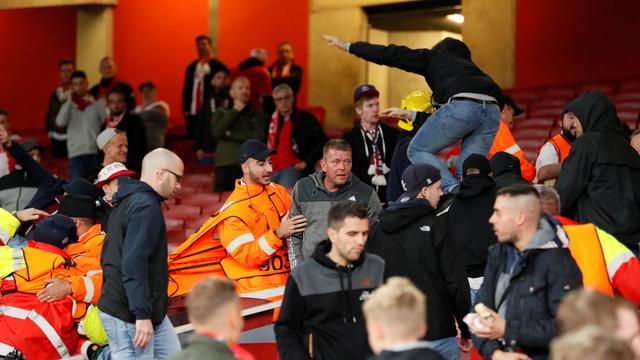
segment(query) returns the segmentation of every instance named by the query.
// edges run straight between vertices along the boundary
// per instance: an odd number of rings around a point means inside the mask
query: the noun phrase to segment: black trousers
[[[239,165],[231,165],[227,166],[216,167],[214,187],[214,192],[219,192],[230,191],[234,190],[235,186],[235,180],[242,177],[242,171]]]

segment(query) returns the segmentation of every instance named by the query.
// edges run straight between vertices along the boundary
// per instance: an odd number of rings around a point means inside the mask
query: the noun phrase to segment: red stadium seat
[[[527,103],[532,102],[540,98],[543,89],[537,88],[515,88],[513,89],[505,89],[504,92],[510,96],[511,96],[514,101],[519,104],[521,103],[523,104]]]
[[[564,107],[551,107],[549,108],[533,109],[529,112],[529,116],[530,118],[551,117],[555,118],[560,116],[564,110]]]
[[[577,91],[576,87],[572,86],[554,86],[548,88],[545,93],[545,98],[566,99],[570,100],[575,98],[577,95]]]
[[[549,117],[543,117],[541,118],[519,119],[514,123],[514,128],[519,131],[525,129],[548,129],[552,126],[554,122],[553,118]]]
[[[640,112],[640,99],[636,100],[638,101],[632,101],[616,102],[615,105],[616,109],[618,112],[625,111],[636,112]]]
[[[620,84],[619,91],[621,93],[632,91],[640,91],[640,79],[637,78],[635,79],[622,80]]]
[[[213,176],[206,174],[192,174],[190,175],[185,175],[182,181],[181,185],[189,187],[189,186],[206,188],[211,188],[213,183]]]
[[[219,194],[219,201],[224,202],[225,202],[227,198],[231,195],[232,191],[228,191],[224,192],[220,192],[216,193]]]
[[[637,101],[640,101],[640,91],[630,91],[628,92],[624,92],[612,97],[612,100],[615,102]]]
[[[540,129],[533,128],[521,130],[515,130],[513,134],[515,139],[518,143],[522,147],[521,141],[526,140],[532,140],[541,141],[549,137],[549,133],[550,127],[546,128]]]
[[[198,194],[191,194],[180,197],[180,204],[201,206],[204,209],[208,209],[212,208],[212,204],[220,204],[220,193],[200,193]]]
[[[176,205],[164,210],[165,217],[170,218],[183,219],[198,216],[202,214],[202,209],[200,206],[190,205]]]
[[[639,115],[638,111],[618,111],[618,113],[617,114],[621,121],[625,123],[633,130],[637,129],[638,127]]]
[[[608,96],[613,95],[617,91],[618,87],[618,83],[615,81],[599,81],[601,82],[585,83],[581,88],[580,93],[587,91],[599,91],[603,93]]]
[[[531,107],[530,111],[541,109],[552,108],[564,108],[567,104],[569,102],[563,99],[544,99],[531,103]]]
[[[168,232],[173,231],[179,231],[183,230],[185,221],[182,219],[170,217],[165,216],[165,220],[166,228]]]

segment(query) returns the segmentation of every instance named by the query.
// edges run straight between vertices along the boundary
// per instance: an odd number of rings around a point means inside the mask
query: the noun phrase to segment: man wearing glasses
[[[352,149],[348,142],[342,139],[332,139],[325,144],[323,150],[323,156],[320,162],[322,170],[314,173],[298,181],[293,189],[290,216],[303,215],[308,221],[304,232],[293,234],[289,240],[289,258],[292,268],[301,262],[310,258],[318,243],[327,239],[328,219],[329,210],[336,201],[348,200],[357,202],[368,208],[369,224],[374,224],[378,214],[382,208],[377,194],[373,188],[363,182],[352,173]]]
[[[272,115],[269,126],[267,142],[268,148],[277,152],[272,156],[273,170],[272,181],[286,188],[292,188],[298,179],[313,172],[316,163],[322,156],[323,145],[327,140],[322,128],[315,116],[308,112],[299,109],[295,106],[293,89],[288,84],[279,84],[273,90],[272,95],[274,99],[276,110]]]
[[[171,322],[166,315],[168,300],[167,232],[161,206],[163,200],[171,198],[179,190],[184,172],[183,162],[175,153],[159,147],[145,156],[143,160],[140,180],[130,180],[120,185],[112,200],[116,206],[111,214],[109,222],[110,229],[104,241],[101,257],[101,264],[103,271],[103,289],[98,304],[100,311],[99,315],[109,339],[111,359],[148,359],[165,358],[180,351],[180,343]]]

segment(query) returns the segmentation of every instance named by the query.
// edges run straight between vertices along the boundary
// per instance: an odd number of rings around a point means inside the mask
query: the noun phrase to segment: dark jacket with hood
[[[433,93],[432,102],[439,104],[445,104],[451,96],[461,93],[474,93],[487,95],[496,98],[502,108],[504,101],[500,87],[471,61],[471,54],[469,49],[462,41],[450,38],[446,38],[431,49],[413,49],[403,46],[391,45],[387,46],[370,44],[365,42],[357,42],[350,44],[348,51],[357,56],[377,64],[394,67],[423,76]]]
[[[443,360],[444,358],[438,352],[433,349],[432,345],[427,342],[419,341],[414,343],[399,347],[400,346],[395,346],[390,349],[385,349],[376,356],[369,359],[371,360]]]
[[[640,240],[640,157],[630,145],[627,135],[627,131],[617,116],[615,108],[608,98],[599,92],[586,92],[568,105],[566,111],[572,112],[578,117],[583,129],[583,134],[574,141],[570,152],[563,165],[555,187],[561,197],[562,215],[572,218],[580,223],[592,223],[613,235],[631,249],[637,251]]]
[[[290,211],[290,216],[304,215],[307,220],[307,225],[303,234],[296,234],[291,237],[289,243],[289,257],[293,268],[298,263],[311,257],[317,246],[320,242],[326,239],[328,223],[328,212],[335,202],[349,200],[358,202],[368,208],[369,225],[374,224],[382,207],[375,191],[369,186],[359,180],[355,175],[351,174],[345,186],[334,192],[327,191],[324,185],[325,172],[320,171],[299,180],[292,191],[292,203]]]
[[[428,298],[427,315],[427,340],[434,340],[457,336],[457,332],[454,317],[457,321],[463,337],[470,338],[469,330],[463,320],[471,305],[468,281],[456,245],[447,235],[445,218],[437,215],[426,199],[415,199],[404,203],[395,202],[379,216],[379,221],[373,226],[367,246],[367,252],[381,256],[385,261],[385,278],[396,276],[408,277]]]
[[[138,180],[131,180],[119,186],[118,192],[114,194],[113,201],[116,206],[110,217],[109,230],[104,241],[101,257],[101,264],[103,271],[103,286],[98,305],[101,311],[129,323],[135,323],[136,320],[151,319],[154,326],[160,324],[166,314],[168,301],[167,288],[168,284],[167,237],[165,222],[160,206],[163,198],[147,184]]]
[[[488,260],[484,275],[484,281],[478,294],[477,301],[498,312],[506,321],[504,341],[490,340],[473,336],[473,341],[480,354],[489,359],[495,350],[521,350],[534,360],[547,359],[549,352],[549,344],[557,333],[555,319],[560,302],[567,293],[582,286],[582,275],[568,249],[568,240],[559,223],[546,214],[540,221],[539,229],[525,250],[520,253],[512,244],[499,243],[490,247]]]
[[[190,113],[192,100],[193,100],[193,90],[195,73],[199,60],[192,61],[186,69],[185,78],[182,94],[182,109],[183,113]],[[203,82],[204,84],[203,98],[208,96],[212,89],[210,85],[211,78],[219,71],[224,71],[228,72],[226,65],[214,58],[213,58],[208,61],[210,72],[204,76]]]
[[[488,254],[488,248],[497,242],[496,238],[489,220],[492,214],[498,188],[491,177],[479,174],[466,176],[462,180],[459,192],[455,195],[455,199],[448,212],[451,238],[455,240],[461,251],[461,257],[468,277],[475,278],[483,276]]]
[[[294,268],[288,279],[279,317],[275,325],[276,340],[280,357],[284,360],[316,359],[325,360],[353,360],[364,359],[372,353],[368,344],[366,327],[362,311],[362,303],[370,296],[372,291],[382,285],[385,266],[384,261],[377,256],[363,252],[358,261],[346,266],[339,265],[331,260],[327,255],[332,245],[328,239],[318,245],[311,259]]]
[[[522,176],[521,168],[519,159],[513,155],[506,152],[499,152],[491,157],[490,162],[494,180],[499,189],[505,187],[515,184],[530,184]]]
[[[143,121],[140,116],[131,112],[126,112],[117,126],[118,130],[126,132],[128,141],[128,152],[126,164],[128,169],[140,173],[142,168],[142,161],[147,152],[146,129]]]

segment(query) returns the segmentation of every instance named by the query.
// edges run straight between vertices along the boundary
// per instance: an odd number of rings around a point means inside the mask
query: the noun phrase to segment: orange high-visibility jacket
[[[502,121],[500,121],[499,129],[495,137],[491,148],[487,156],[489,159],[495,154],[499,152],[506,152],[515,156],[519,159],[521,169],[522,177],[531,183],[536,175],[536,169],[525,157],[523,151],[516,142],[507,124]]]
[[[616,292],[640,306],[640,288],[637,284],[637,280],[640,275],[640,262],[627,247],[610,234],[592,224],[583,225],[567,225],[563,227],[569,238],[569,248],[573,257],[583,274],[583,283],[585,288],[590,288],[612,296]]]
[[[59,278],[69,282],[72,289],[72,298],[77,304],[73,315],[77,320],[83,316],[89,303],[97,303],[102,285],[102,273],[98,258],[83,256],[72,259],[64,251],[47,244],[30,241],[29,246],[23,249],[14,249],[3,247],[4,252],[0,253],[0,261],[4,263],[9,262],[15,271],[10,273],[3,271],[2,293],[15,291],[24,293],[35,294],[45,288],[45,280],[53,278]]]
[[[270,299],[279,298],[283,293],[290,268],[285,241],[276,236],[275,231],[290,208],[291,199],[286,189],[274,183],[267,185],[247,185],[237,180],[235,189],[222,207],[194,234],[169,256],[169,296],[177,296],[189,292],[195,283],[208,276],[221,275],[235,280],[238,292],[243,296]],[[217,229],[219,239],[215,237]]]
[[[102,247],[106,234],[101,230],[101,226],[99,223],[92,226],[86,233],[79,237],[78,242],[69,245],[65,248],[65,252],[73,258],[80,255],[93,257],[99,259],[102,251]]]

